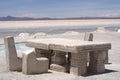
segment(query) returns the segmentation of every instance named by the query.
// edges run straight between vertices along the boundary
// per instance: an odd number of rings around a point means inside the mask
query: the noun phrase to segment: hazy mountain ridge
[[[86,19],[120,19],[120,17],[77,17],[73,18],[75,17],[69,18],[50,18],[48,17],[40,18],[26,17],[17,17],[11,16],[7,16],[5,17],[0,17],[0,21],[16,21],[29,20],[71,20],[75,19],[73,20]]]

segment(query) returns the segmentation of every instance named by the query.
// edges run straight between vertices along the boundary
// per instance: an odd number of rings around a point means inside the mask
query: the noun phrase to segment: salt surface
[[[6,71],[5,65],[6,67],[5,60],[5,55],[1,53],[0,56],[0,65],[1,63],[0,70],[0,79],[3,80],[32,80],[30,79],[34,80],[32,79],[37,80],[115,80],[113,79],[118,80],[120,80],[119,76],[120,78],[120,47],[119,43],[120,39],[120,33],[116,32],[112,32],[100,33],[94,32],[96,33],[92,33],[94,34],[94,39],[92,40],[96,41],[100,41],[111,42],[112,46],[112,48],[109,52],[109,62],[113,64],[106,65],[106,69],[107,69],[109,70],[105,73],[100,74],[96,74],[87,76],[76,76],[64,73],[52,71],[49,71],[49,73],[32,75],[25,75],[20,72],[10,72]],[[73,36],[76,39],[82,39],[83,35],[84,36],[83,32],[82,34],[78,36],[79,35],[72,36],[74,35],[72,35],[68,37],[67,38],[71,38],[71,40]],[[58,35],[54,36],[56,35],[51,36],[53,35],[48,36],[51,37],[55,37],[57,36],[58,38]],[[66,38],[66,36],[62,36],[64,35],[60,36],[60,37],[64,37]]]
[[[103,32],[105,33],[98,32],[94,32],[94,41],[99,41],[110,42],[112,44],[112,48],[109,52],[109,62],[113,64],[107,65],[106,64],[106,69],[110,70],[109,71],[105,73],[96,75],[82,76],[76,76],[64,73],[57,72],[53,71],[49,71],[49,73],[42,74],[30,75],[25,75],[20,72],[10,72],[6,71],[5,55],[4,52],[0,52],[0,65],[1,63],[0,70],[0,80],[49,80],[47,79],[52,80],[112,80],[117,79],[115,80],[120,80],[120,47],[119,43],[120,39],[120,33],[116,32]],[[12,22],[12,23],[8,21],[6,22],[0,22],[0,28],[3,28],[4,25],[4,28],[16,28],[20,27],[24,28],[41,27],[46,27],[63,26],[68,26],[68,27],[65,28],[70,28],[69,26],[76,26],[94,25],[105,25],[103,26],[109,25],[120,26],[120,20],[86,20],[80,20],[82,21],[76,20],[64,21],[65,20],[61,21],[22,21],[20,22],[16,21]],[[22,33],[22,35],[18,36],[15,37],[15,41],[18,42],[24,42],[24,40],[27,40],[35,38],[60,38],[79,39],[83,40],[84,34],[85,33],[73,32],[66,32],[68,33],[59,34],[55,34],[49,35],[51,34],[42,33],[42,35],[38,33],[39,34],[26,34]],[[4,44],[3,43],[3,39],[0,39],[0,43]],[[92,27],[94,26],[90,26]]]
[[[94,20],[40,20],[34,21],[36,20],[32,21],[0,21],[0,26],[4,26],[5,27],[0,27],[1,28],[24,28],[22,27],[27,28],[32,28],[35,27],[33,28],[37,27],[35,28],[42,27],[47,27],[62,26],[69,26],[67,27],[72,26],[78,26],[93,25],[120,25],[120,19],[115,19],[117,20],[113,19],[104,19],[106,20],[102,19],[96,19]]]

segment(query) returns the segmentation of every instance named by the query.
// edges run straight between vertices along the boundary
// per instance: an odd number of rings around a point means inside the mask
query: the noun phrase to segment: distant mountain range
[[[9,16],[5,17],[0,17],[0,21],[16,21],[29,20],[73,20],[86,19],[120,19],[120,17],[85,17],[71,18],[51,18],[47,17],[43,18],[39,18],[25,17],[16,17],[12,16]]]

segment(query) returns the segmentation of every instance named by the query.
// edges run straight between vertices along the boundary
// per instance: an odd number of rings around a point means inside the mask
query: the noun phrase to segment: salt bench
[[[100,73],[105,71],[105,64],[104,66],[105,58],[106,54],[105,54],[108,49],[111,49],[111,43],[101,42],[96,42],[84,41],[72,39],[58,38],[49,38],[45,39],[35,39],[26,41],[26,45],[30,47],[32,47],[36,49],[45,50],[47,51],[52,50],[58,51],[69,52],[71,56],[70,59],[70,73],[72,74],[79,75],[83,75],[87,73],[87,70],[94,73]],[[87,53],[90,52],[90,59],[88,69],[87,68]]]

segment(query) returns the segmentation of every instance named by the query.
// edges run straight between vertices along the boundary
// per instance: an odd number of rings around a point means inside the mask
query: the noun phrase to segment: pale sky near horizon
[[[69,17],[102,17],[100,16],[105,17],[103,16],[108,17],[120,17],[120,0],[0,0],[0,17],[7,16],[9,15],[12,16],[25,17],[23,16],[30,17],[50,17],[55,18],[55,17],[59,18],[64,17],[64,18]]]

